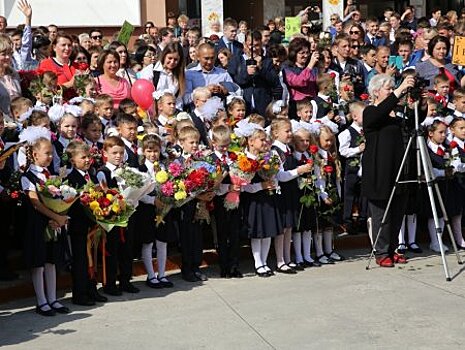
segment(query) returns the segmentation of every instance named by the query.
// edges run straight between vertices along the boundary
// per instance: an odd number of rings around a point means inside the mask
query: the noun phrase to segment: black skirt
[[[144,203],[140,202],[134,214],[134,219],[136,227],[135,231],[137,236],[137,241],[144,243],[152,243],[156,240],[169,243],[177,241],[177,236],[175,222],[175,210],[171,209],[163,219],[164,223],[162,223],[157,227],[155,219],[156,217],[156,210],[154,205]]]

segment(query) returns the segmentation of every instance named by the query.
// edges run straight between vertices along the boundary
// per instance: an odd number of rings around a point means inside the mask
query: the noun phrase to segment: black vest
[[[137,168],[139,167],[138,155],[134,153],[132,149],[126,145],[125,146],[126,153],[128,157],[127,161],[126,159],[126,164],[130,166],[130,167]]]
[[[105,176],[105,180],[108,187],[111,188],[118,188],[117,182],[115,178],[112,178],[111,174],[111,170],[108,167],[104,166],[98,170],[98,172],[102,172]]]
[[[195,127],[196,127],[200,134],[200,142],[207,146],[209,145],[209,143],[207,131],[205,125],[199,117],[193,112],[190,115]]]
[[[332,109],[332,103],[330,104],[324,100],[320,97],[319,96],[315,96],[313,99],[316,103],[318,107],[316,118],[319,119],[320,119],[326,116]]]

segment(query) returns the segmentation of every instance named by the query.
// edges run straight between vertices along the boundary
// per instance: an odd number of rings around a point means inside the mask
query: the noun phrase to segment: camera
[[[407,93],[409,94],[412,99],[417,100],[421,98],[421,95],[424,90],[430,85],[430,81],[421,77],[415,77],[415,83],[414,87],[408,89]]]
[[[254,59],[247,59],[246,62],[246,66],[253,66],[257,65],[257,61]]]

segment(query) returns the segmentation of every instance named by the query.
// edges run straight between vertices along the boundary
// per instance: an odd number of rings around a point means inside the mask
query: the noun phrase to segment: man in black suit
[[[231,18],[226,18],[223,23],[223,36],[218,42],[216,46],[216,53],[223,48],[227,48],[231,52],[233,56],[241,56],[243,51],[243,45],[239,42],[236,39],[238,27],[237,21]]]

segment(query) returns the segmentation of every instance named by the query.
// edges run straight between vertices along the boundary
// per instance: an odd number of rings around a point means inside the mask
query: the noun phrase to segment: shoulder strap
[[[154,70],[153,71],[153,84],[156,90],[160,77],[160,71]]]

